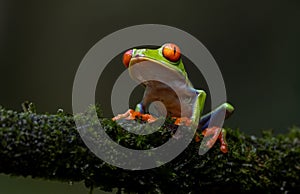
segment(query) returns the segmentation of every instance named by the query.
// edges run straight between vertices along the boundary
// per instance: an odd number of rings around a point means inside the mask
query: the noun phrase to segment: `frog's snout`
[[[123,60],[122,60],[125,67],[128,68],[129,66],[130,61],[132,57],[133,50],[129,50],[125,52],[123,56]]]

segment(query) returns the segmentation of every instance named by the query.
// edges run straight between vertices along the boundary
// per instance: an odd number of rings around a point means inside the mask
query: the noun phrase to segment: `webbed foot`
[[[206,128],[206,129],[202,131],[202,135],[207,136],[211,136],[211,138],[207,141],[206,146],[209,148],[213,147],[213,146],[217,139],[219,139],[221,146],[220,144],[220,149],[223,153],[227,153],[228,151],[228,145],[226,141],[226,130],[218,127],[212,127],[210,128]],[[195,140],[197,142],[201,141],[200,140],[199,135],[196,135]]]
[[[134,109],[130,109],[123,114],[119,114],[111,119],[114,121],[121,119],[134,120],[138,118],[142,119],[142,120],[147,122],[150,123],[151,123],[157,120],[158,119],[149,114],[143,114],[139,112],[132,110]]]
[[[176,119],[174,123],[176,125],[181,125],[190,126],[192,122],[192,120],[191,119],[187,117],[183,117],[179,118],[174,117],[172,118]]]

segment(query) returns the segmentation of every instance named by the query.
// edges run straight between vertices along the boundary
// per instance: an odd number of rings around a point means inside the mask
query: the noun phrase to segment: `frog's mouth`
[[[169,65],[166,64],[162,62],[159,62],[150,58],[146,57],[135,57],[130,60],[129,71],[131,78],[146,85],[153,83],[153,81],[160,82],[161,82],[167,85],[171,86],[175,84],[178,86],[182,86],[186,84],[187,83],[185,75],[184,75],[179,71],[175,68],[173,68]]]

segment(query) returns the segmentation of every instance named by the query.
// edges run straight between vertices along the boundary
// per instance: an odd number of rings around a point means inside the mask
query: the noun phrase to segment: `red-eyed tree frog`
[[[158,110],[176,119],[175,124],[190,123],[195,124],[204,136],[216,136],[206,143],[208,147],[212,147],[216,140],[219,139],[221,144],[220,149],[223,153],[229,152],[226,140],[226,130],[219,127],[209,127],[210,118],[222,111],[225,111],[225,118],[228,118],[232,114],[234,110],[233,106],[228,103],[225,103],[221,105],[213,111],[201,117],[206,97],[206,93],[202,90],[194,89],[188,78],[182,61],[180,49],[176,44],[168,43],[157,49],[132,49],[125,52],[123,56],[123,63],[128,70],[132,78],[142,83],[145,87],[145,91],[143,99],[136,107],[135,110],[129,109],[126,113],[117,115],[113,120],[124,119],[135,119],[137,116],[148,122],[154,122],[157,117],[149,114],[149,105],[153,102],[159,101],[165,106],[162,108],[158,107]],[[200,142],[199,135],[195,135],[195,140]],[[168,83],[167,85],[161,82],[155,80],[162,80]]]

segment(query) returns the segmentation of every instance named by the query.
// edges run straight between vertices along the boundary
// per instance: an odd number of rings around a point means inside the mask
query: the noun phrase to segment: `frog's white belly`
[[[176,85],[170,86],[176,90],[177,94],[169,87],[164,84],[158,82],[152,81],[146,83],[146,88],[143,100],[143,105],[144,107],[148,107],[151,103],[155,101],[159,101],[163,103],[164,105],[168,116],[177,117],[191,117],[193,110],[194,105],[197,97],[197,92],[191,88],[186,84],[181,83],[180,85]]]
[[[177,68],[168,67],[168,65],[154,61],[153,60],[141,57],[137,57],[139,58],[131,59],[135,61],[133,61],[129,69],[131,77],[139,82],[143,83],[146,87],[144,97],[142,103],[144,108],[148,108],[151,103],[155,101],[159,101],[164,104],[168,115],[174,117],[190,117],[192,114],[195,102],[198,94],[196,90],[192,88],[192,85],[187,78],[184,73],[180,72]]]

